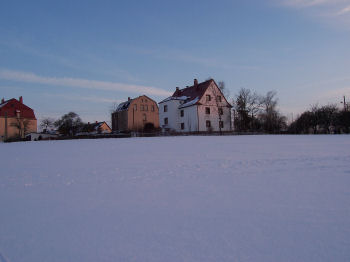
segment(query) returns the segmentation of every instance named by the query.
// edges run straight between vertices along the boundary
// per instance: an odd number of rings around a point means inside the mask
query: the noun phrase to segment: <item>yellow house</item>
[[[37,120],[34,113],[33,109],[23,104],[23,99],[21,96],[18,100],[14,98],[5,101],[4,99],[1,100],[0,109],[0,142],[10,138],[23,138],[29,133],[33,132],[37,132]]]
[[[115,112],[112,113],[112,131],[133,131],[152,130],[159,127],[159,115],[158,106],[156,102],[150,98],[144,95],[143,95],[133,99],[129,97],[127,101],[119,104]]]

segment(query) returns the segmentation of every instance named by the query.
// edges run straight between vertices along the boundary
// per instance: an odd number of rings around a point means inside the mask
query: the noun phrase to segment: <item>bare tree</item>
[[[47,129],[54,127],[54,122],[56,121],[52,118],[46,117],[48,118],[43,118],[41,121],[40,126],[43,131],[46,132],[49,130]]]
[[[29,128],[30,122],[29,120],[18,117],[17,117],[15,121],[10,124],[10,126],[17,128],[18,132],[18,137],[20,138],[24,138],[27,133]]]
[[[262,104],[262,98],[257,93],[245,88],[241,88],[233,101],[234,109],[236,114],[235,117],[235,124],[236,128],[240,131],[245,131],[249,129],[254,130],[252,129],[257,129],[258,124],[256,123],[257,121],[256,117],[261,110]]]
[[[60,117],[62,118],[58,120],[54,123],[58,130],[61,134],[66,135],[74,136],[84,124],[79,116],[79,115],[74,112],[70,112]]]
[[[229,99],[230,93],[228,89],[227,89],[224,81],[219,81],[218,84],[218,86],[223,95],[227,98],[225,99]]]
[[[277,93],[274,91],[269,91],[266,95],[261,98],[261,104],[263,109],[260,115],[261,120],[262,120],[264,131],[269,133],[273,133],[278,132],[282,129],[286,127],[286,118],[280,114],[278,110],[277,109],[278,100],[276,96]]]

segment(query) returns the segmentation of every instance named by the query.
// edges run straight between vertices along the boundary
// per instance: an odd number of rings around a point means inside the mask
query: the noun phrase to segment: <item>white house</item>
[[[215,131],[231,131],[231,107],[213,79],[200,83],[194,78],[194,85],[183,89],[176,88],[176,90],[172,96],[167,98],[159,103],[159,123],[163,131],[192,132]]]

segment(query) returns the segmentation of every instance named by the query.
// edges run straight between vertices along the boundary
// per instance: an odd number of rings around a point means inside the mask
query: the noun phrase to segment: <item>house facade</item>
[[[159,112],[157,103],[149,97],[143,95],[133,99],[128,98],[128,100],[118,105],[116,111],[112,113],[112,130],[121,132],[130,131],[134,131],[151,130],[159,127]]]
[[[77,135],[87,135],[104,134],[108,134],[112,133],[112,129],[109,126],[105,121],[101,122],[95,121],[97,122],[90,123],[89,121],[88,123],[83,125],[80,131]]]
[[[190,132],[203,132],[212,131],[216,132],[221,131],[232,131],[231,114],[231,107],[213,79],[200,83],[195,78],[193,86],[187,87],[183,89],[176,88],[176,90],[172,96],[167,98],[159,103],[159,121],[163,131]]]
[[[10,138],[25,138],[26,134],[33,132],[37,132],[37,120],[34,113],[34,110],[24,104],[23,103],[23,99],[21,96],[18,100],[14,98],[5,101],[4,99],[1,100],[0,109],[0,142]]]

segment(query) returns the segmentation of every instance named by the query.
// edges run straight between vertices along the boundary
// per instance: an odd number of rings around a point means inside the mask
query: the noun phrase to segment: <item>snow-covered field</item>
[[[85,140],[0,144],[0,262],[10,262],[146,261],[350,261],[350,136],[236,136],[214,137],[173,137]]]

